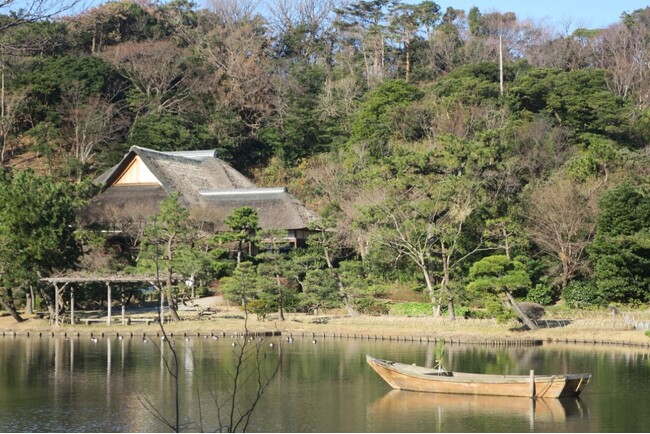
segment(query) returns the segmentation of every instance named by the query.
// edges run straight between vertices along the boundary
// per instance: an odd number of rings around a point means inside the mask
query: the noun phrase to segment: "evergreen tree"
[[[650,190],[646,187],[634,185],[626,181],[604,194],[599,204],[600,214],[597,221],[595,238],[589,249],[590,257],[594,264],[594,278],[603,304],[614,302],[646,302],[650,300]]]

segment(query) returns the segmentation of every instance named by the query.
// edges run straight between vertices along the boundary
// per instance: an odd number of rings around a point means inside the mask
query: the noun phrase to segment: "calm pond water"
[[[326,338],[313,343],[311,338],[296,338],[292,344],[279,337],[265,339],[260,345],[263,371],[271,370],[281,351],[279,374],[263,396],[246,431],[253,432],[648,432],[650,428],[650,350],[622,347],[546,345],[528,348],[445,345],[443,361],[447,369],[473,372],[527,374],[531,368],[537,373],[592,372],[592,381],[579,399],[533,401],[528,399],[425,394],[392,390],[366,365],[365,354],[411,363],[432,366],[435,358],[435,344]],[[169,430],[144,407],[148,401],[167,418],[173,418],[174,404],[172,383],[159,349],[160,338],[144,343],[141,337],[118,339],[113,336],[92,341],[87,337],[65,339],[61,337],[0,337],[0,432],[156,432]],[[192,424],[185,427],[186,431],[200,431],[199,416],[203,415],[202,431],[216,430],[217,421],[213,394],[223,400],[230,387],[229,374],[234,374],[235,354],[243,340],[238,338],[233,348],[230,336],[216,340],[193,337],[188,341],[176,336],[175,347],[182,370],[180,377],[180,411],[182,418]],[[249,398],[254,387],[249,387],[241,396]]]

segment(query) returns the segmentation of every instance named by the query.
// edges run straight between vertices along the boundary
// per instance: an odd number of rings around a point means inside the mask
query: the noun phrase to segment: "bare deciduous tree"
[[[611,91],[620,97],[625,98],[641,86],[642,82],[647,81],[649,56],[648,51],[650,46],[647,40],[647,28],[638,25],[630,27],[623,24],[616,24],[602,31],[592,44],[595,63],[599,67],[607,70],[612,74],[606,74],[605,78]]]
[[[172,113],[179,113],[191,110],[191,106],[188,101],[198,84],[198,79],[187,65],[188,52],[168,41],[154,41],[150,42],[126,42],[110,48],[100,54],[102,58],[114,65],[126,79],[130,81],[142,97],[132,102],[138,112],[147,110],[159,113],[167,112]]]
[[[84,9],[85,5],[85,0],[68,0],[64,1],[54,0],[30,0],[26,1],[12,0],[0,0],[0,12],[8,19],[3,19],[0,25],[0,33],[14,27],[33,22],[51,19],[63,13]]]
[[[196,26],[187,25],[180,15],[171,15],[167,18],[175,27],[180,36],[193,48],[200,57],[213,71],[212,89],[216,104],[226,110],[236,112],[254,135],[261,128],[264,117],[273,111],[271,104],[273,93],[273,67],[270,57],[270,42],[266,29],[266,22],[261,16],[255,13],[255,2],[249,1],[218,0],[211,4],[211,13],[202,14]]]
[[[525,47],[524,56],[532,65],[542,68],[556,68],[574,70],[586,67],[591,64],[592,52],[590,44],[590,36],[595,32],[582,29],[569,33],[570,28],[575,24],[571,21],[567,21],[562,24],[562,33],[558,33],[557,30],[539,23],[529,23],[524,30],[528,41]]]
[[[585,251],[594,235],[596,216],[596,195],[585,187],[574,183],[566,179],[557,179],[539,187],[532,191],[529,198],[526,227],[531,238],[542,250],[558,260],[560,264],[559,281],[562,288],[582,270],[586,267]]]
[[[270,16],[271,23],[279,35],[286,35],[297,29],[305,33],[305,37],[302,41],[306,43],[300,48],[304,57],[308,58],[313,54],[318,51],[319,39],[331,30],[331,15],[333,10],[340,5],[341,0],[278,0],[269,4]]]
[[[73,82],[63,90],[61,106],[64,118],[67,122],[65,127],[67,135],[71,141],[71,154],[85,166],[93,157],[98,146],[111,141],[123,127],[123,123],[119,122],[117,108],[99,96],[85,97],[78,82]]]
[[[241,343],[234,342],[232,351],[234,366],[222,373],[231,379],[227,384],[228,389],[223,392],[214,391],[205,381],[206,375],[199,375],[194,365],[188,373],[200,379],[213,405],[212,409],[204,405],[201,390],[197,390],[198,420],[190,422],[188,418],[182,426],[180,411],[180,371],[178,355],[161,321],[160,326],[163,338],[160,350],[164,363],[165,369],[172,379],[174,391],[174,417],[168,417],[145,396],[140,397],[141,403],[154,417],[174,432],[180,432],[182,428],[190,428],[195,432],[246,432],[255,410],[269,387],[275,380],[281,368],[281,347],[278,348],[277,357],[272,357],[262,348],[266,341],[253,339],[247,328],[248,308],[244,302],[245,317],[243,339]],[[216,426],[207,426],[208,411],[214,411],[216,418]],[[249,290],[242,281],[242,292]],[[163,356],[166,348],[172,356]]]

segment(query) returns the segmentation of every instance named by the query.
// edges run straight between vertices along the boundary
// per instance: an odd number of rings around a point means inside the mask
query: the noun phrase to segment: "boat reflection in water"
[[[397,415],[408,415],[412,417],[425,414],[436,415],[438,422],[442,419],[466,419],[468,415],[479,417],[499,417],[506,416],[526,420],[532,428],[536,422],[555,424],[564,423],[569,419],[589,417],[589,411],[583,400],[577,397],[554,399],[529,399],[517,397],[442,394],[396,390],[392,390],[371,404],[368,413],[373,415],[373,425],[379,427],[392,423],[388,420]],[[387,419],[382,422],[383,417]]]

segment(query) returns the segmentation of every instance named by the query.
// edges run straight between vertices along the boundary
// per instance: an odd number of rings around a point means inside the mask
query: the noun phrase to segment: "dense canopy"
[[[508,288],[516,298],[547,304],[562,302],[575,306],[649,302],[650,192],[648,154],[650,135],[650,7],[612,18],[613,25],[602,29],[578,29],[569,34],[505,13],[443,8],[432,1],[340,0],[211,1],[204,9],[187,0],[176,0],[162,4],[134,1],[107,2],[78,14],[0,17],[3,94],[0,103],[0,165],[8,173],[0,180],[1,213],[23,210],[0,224],[0,295],[5,306],[19,303],[34,277],[62,267],[86,267],[128,272],[152,266],[151,255],[164,240],[142,227],[135,238],[119,239],[119,250],[75,224],[70,216],[87,196],[86,182],[119,162],[133,145],[164,151],[217,149],[217,156],[262,186],[287,185],[292,193],[323,217],[308,248],[289,251],[278,236],[247,230],[245,236],[208,236],[187,232],[195,220],[190,209],[181,240],[168,233],[167,270],[178,270],[205,285],[223,277],[234,298],[255,300],[259,309],[316,309],[344,304],[351,312],[400,300],[429,303],[429,312],[471,310],[490,314],[496,292],[483,290],[516,270],[518,284]],[[257,290],[245,296],[235,282],[244,275],[257,278]],[[480,265],[499,257],[500,273],[478,272]],[[35,239],[28,251],[15,239],[28,229]],[[243,242],[258,245],[266,256],[242,250]],[[55,265],[48,262],[54,250],[66,258]],[[7,270],[25,265],[24,274],[9,275]],[[43,180],[21,173],[27,168],[43,175]],[[237,264],[227,253],[238,243]],[[20,208],[28,195],[31,209]]]

